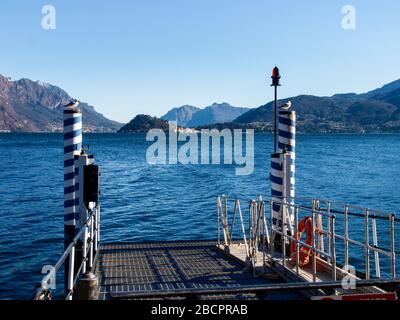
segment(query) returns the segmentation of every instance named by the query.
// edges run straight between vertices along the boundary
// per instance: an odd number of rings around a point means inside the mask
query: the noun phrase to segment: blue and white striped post
[[[82,144],[82,116],[81,111],[77,107],[79,103],[78,101],[74,101],[65,106],[63,114],[64,140],[64,243],[66,248],[75,235],[75,222],[77,209],[76,207],[77,197],[75,177],[75,156],[79,155]]]
[[[279,202],[281,201],[283,194],[283,184],[282,165],[281,158],[279,153],[275,153],[271,155],[271,170],[270,174],[271,190],[271,197],[273,202],[272,207],[272,230],[279,230],[282,226],[282,220],[280,216],[280,206]]]
[[[288,166],[289,170],[284,170],[284,175],[283,180],[287,182],[284,184],[288,187],[284,188],[284,193],[282,196],[287,199],[288,203],[294,203],[295,191],[295,161],[296,153],[295,155],[296,139],[296,111],[279,111],[278,140],[278,152],[283,153],[285,149],[288,155],[289,155],[288,160],[289,161]],[[291,218],[293,219],[294,212],[291,212]]]
[[[294,203],[295,189],[295,155],[296,115],[295,111],[279,111],[278,152],[271,155],[271,171],[270,175],[271,187],[271,195],[273,203],[272,208],[272,226],[273,230],[281,231],[282,225],[282,215],[280,202],[285,198],[288,203]],[[288,211],[290,221],[293,222],[294,216],[294,212],[292,209]],[[288,227],[290,233],[292,230],[291,226]]]

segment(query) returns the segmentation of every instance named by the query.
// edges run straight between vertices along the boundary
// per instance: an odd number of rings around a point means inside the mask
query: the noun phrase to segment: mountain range
[[[292,110],[297,111],[297,128],[299,132],[400,132],[400,79],[374,90],[360,94],[353,93],[337,94],[330,96],[301,95],[284,99],[278,101],[278,105],[285,104],[289,99],[292,103]],[[62,89],[56,86],[37,81],[22,79],[15,81],[0,75],[0,131],[25,132],[62,132],[62,110],[64,105],[73,99]],[[122,131],[132,131],[139,132],[154,125],[161,127],[166,127],[166,121],[177,121],[178,127],[195,128],[253,128],[260,131],[273,131],[273,101],[254,109],[237,107],[225,103],[215,103],[202,109],[188,105],[172,109],[159,119],[154,117],[141,115]],[[116,132],[122,127],[121,123],[108,119],[98,112],[89,104],[81,102],[79,106],[83,114],[84,131],[95,132]]]
[[[62,110],[64,105],[73,100],[65,91],[58,87],[38,81],[35,82],[28,79],[22,79],[15,81],[11,81],[11,79],[0,75],[0,131],[25,132],[61,132],[63,128],[62,124],[63,114]],[[94,107],[86,103],[81,102],[78,107],[82,110],[84,131],[97,132],[115,132],[121,127],[120,123],[108,119],[101,114],[95,111]]]
[[[176,121],[178,126],[187,127],[195,127],[209,125],[217,123],[221,123],[230,122],[234,120],[243,114],[250,110],[250,108],[236,107],[229,104],[229,103],[224,102],[222,103],[215,103],[210,106],[206,107],[202,109],[189,105],[181,106],[183,107],[174,108],[160,118],[169,121]]]
[[[277,105],[281,105],[290,100],[293,106],[291,109],[297,111],[297,127],[299,131],[308,132],[351,132],[400,131],[400,79],[366,93],[360,94],[351,93],[345,94],[338,94],[328,97],[321,97],[309,95],[301,95],[280,100]],[[233,121],[234,124],[245,124],[256,127],[261,125],[267,131],[272,130],[273,111],[273,101],[262,106],[248,111]]]

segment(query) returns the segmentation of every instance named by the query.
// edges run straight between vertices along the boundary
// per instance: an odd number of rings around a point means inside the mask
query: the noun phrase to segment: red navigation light
[[[279,68],[275,66],[272,71],[272,86],[280,86],[280,85],[279,81],[281,77],[280,78]]]
[[[275,66],[272,71],[272,78],[278,78],[279,76],[279,68]]]

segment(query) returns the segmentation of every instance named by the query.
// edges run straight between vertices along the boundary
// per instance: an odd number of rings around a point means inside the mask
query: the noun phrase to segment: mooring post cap
[[[84,273],[80,276],[80,280],[96,280],[98,278],[94,273],[90,272],[86,272]]]

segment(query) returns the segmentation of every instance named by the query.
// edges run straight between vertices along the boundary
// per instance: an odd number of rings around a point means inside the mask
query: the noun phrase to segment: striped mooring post
[[[79,199],[77,199],[78,194],[76,190],[77,188],[75,174],[75,157],[80,154],[82,143],[82,115],[80,109],[76,107],[80,104],[77,100],[68,104],[64,108],[63,116],[64,138],[64,244],[66,248],[74,237],[75,235],[75,224],[78,207],[77,206]]]
[[[271,171],[270,175],[271,187],[271,196],[273,201],[272,214],[272,227],[276,230],[281,230],[282,225],[281,208],[280,204],[278,203],[282,198],[286,198],[288,203],[294,203],[295,189],[295,157],[296,135],[296,115],[295,111],[279,111],[278,142],[278,153],[271,154]],[[292,223],[295,215],[292,208],[289,212],[289,218]],[[284,163],[287,164],[284,169]]]
[[[271,156],[271,170],[270,174],[271,190],[271,197],[273,202],[272,209],[272,226],[273,230],[278,230],[282,227],[282,222],[280,218],[280,206],[277,202],[282,198],[283,194],[283,184],[282,167],[280,155],[279,153],[272,153]]]
[[[280,111],[279,114],[278,139],[278,152],[282,153],[285,149],[290,157],[289,162],[289,166],[290,170],[285,177],[285,179],[290,187],[287,190],[283,196],[286,197],[290,197],[288,200],[289,203],[294,203],[293,199],[289,199],[295,197],[295,160],[296,156],[295,152],[296,142],[296,111]]]

